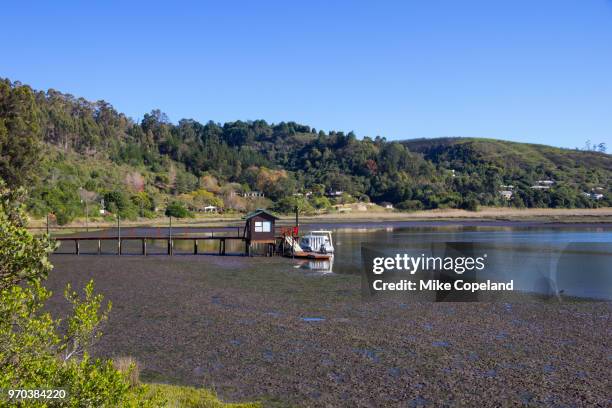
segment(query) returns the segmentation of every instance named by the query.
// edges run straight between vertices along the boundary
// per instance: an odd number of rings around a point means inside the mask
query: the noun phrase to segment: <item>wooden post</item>
[[[196,239],[194,239],[193,254],[196,255],[198,254],[198,240]]]
[[[101,253],[101,241],[102,240],[98,239],[98,243],[97,250],[98,255],[102,254]]]
[[[80,251],[79,244],[79,240],[77,239],[74,240],[75,244],[75,254],[78,255],[79,255]]]
[[[222,255],[226,255],[226,241],[227,240],[223,239],[223,246]]]
[[[142,255],[146,256],[147,254],[146,238],[143,238],[142,241]]]
[[[121,246],[121,235],[120,218],[118,214],[117,216],[117,220],[118,242],[118,246],[117,251],[118,249],[118,255],[121,255],[122,251]]]
[[[172,256],[173,254],[173,249],[172,230],[172,216],[169,216],[169,229],[168,248],[168,255]]]

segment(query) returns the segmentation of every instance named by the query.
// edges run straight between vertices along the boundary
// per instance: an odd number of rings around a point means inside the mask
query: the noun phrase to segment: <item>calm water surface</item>
[[[497,281],[514,280],[516,289],[533,292],[563,291],[566,295],[612,300],[612,230],[597,227],[589,228],[527,228],[505,227],[398,227],[388,226],[384,228],[333,228],[336,252],[332,263],[311,263],[307,266],[322,272],[327,268],[335,273],[361,273],[363,269],[361,252],[362,246],[387,247],[386,256],[390,256],[435,242],[464,242],[473,243],[487,253],[493,267],[485,270],[487,274],[486,278]]]

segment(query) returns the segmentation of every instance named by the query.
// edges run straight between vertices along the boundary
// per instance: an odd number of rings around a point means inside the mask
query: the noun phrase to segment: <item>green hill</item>
[[[463,155],[471,159],[494,164],[500,166],[518,169],[529,169],[541,166],[547,171],[554,172],[560,169],[565,170],[582,167],[600,168],[612,173],[612,159],[610,155],[600,152],[558,148],[545,145],[522,143],[480,138],[438,138],[436,139],[415,139],[401,142],[412,151],[424,154],[427,159],[437,162],[446,160],[450,158],[459,158]]]
[[[54,90],[36,91],[25,84],[0,79],[0,177],[10,186],[26,185],[30,192],[29,209],[34,216],[43,216],[52,211],[62,224],[90,209],[97,215],[104,201],[105,210],[130,218],[162,215],[166,207],[197,211],[211,205],[230,211],[245,211],[257,207],[271,207],[283,213],[298,205],[306,212],[356,200],[388,201],[405,210],[425,208],[475,208],[479,205],[530,207],[590,207],[609,206],[611,202],[612,158],[606,154],[495,140],[453,138],[412,140],[397,142],[381,138],[357,137],[353,132],[331,131],[326,132],[293,122],[270,124],[262,120],[203,124],[191,119],[183,119],[174,124],[159,110],[151,111],[138,123],[117,111],[106,101],[93,102]],[[503,197],[499,191],[509,189],[512,184],[512,197]],[[250,191],[262,192],[265,197],[246,197]],[[550,180],[550,185],[537,187],[542,180]]]

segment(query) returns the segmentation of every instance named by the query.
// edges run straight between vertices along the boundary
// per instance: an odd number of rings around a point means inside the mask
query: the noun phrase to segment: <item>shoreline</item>
[[[572,226],[591,226],[612,227],[612,207],[592,209],[521,209],[486,207],[476,212],[454,209],[415,211],[415,212],[381,211],[368,211],[349,213],[333,213],[299,216],[299,223],[303,225],[369,225],[377,223],[406,223],[406,226],[448,225],[469,226]],[[205,226],[210,227],[243,225],[242,214],[217,215],[198,215],[194,218],[182,219],[173,219],[173,227],[192,227]],[[153,219],[141,218],[132,221],[128,220],[122,221],[122,227],[136,227],[140,226],[157,227],[168,226],[168,218],[161,217]],[[63,226],[50,226],[52,230],[82,229],[86,227],[84,219],[79,219]],[[87,224],[90,229],[115,228],[116,222],[90,220]],[[35,230],[46,229],[45,219],[30,219],[29,228]],[[278,223],[282,225],[293,225],[295,219],[294,215],[281,215]]]

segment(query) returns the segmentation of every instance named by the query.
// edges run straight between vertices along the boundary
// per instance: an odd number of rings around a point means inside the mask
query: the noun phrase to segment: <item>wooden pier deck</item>
[[[194,255],[206,254],[200,251],[199,242],[204,241],[214,241],[218,242],[216,254],[221,255],[228,255],[227,246],[228,241],[236,241],[244,243],[244,248],[241,253],[248,256],[252,254],[253,245],[265,245],[265,256],[273,256],[277,251],[277,243],[283,238],[275,233],[274,240],[261,241],[248,239],[243,227],[201,227],[191,228],[182,227],[172,230],[165,228],[127,228],[123,230],[104,230],[92,232],[83,232],[61,236],[54,236],[53,239],[62,243],[73,243],[73,252],[57,252],[57,254],[68,254],[79,255],[83,254],[112,255],[124,255],[124,243],[138,241],[140,242],[140,255],[146,256],[150,255],[148,245],[154,241],[166,241],[166,255],[175,255],[175,241],[193,241],[190,253]],[[116,249],[111,252],[102,252],[102,242],[116,241]],[[97,243],[93,252],[82,252],[81,242],[93,242]]]

